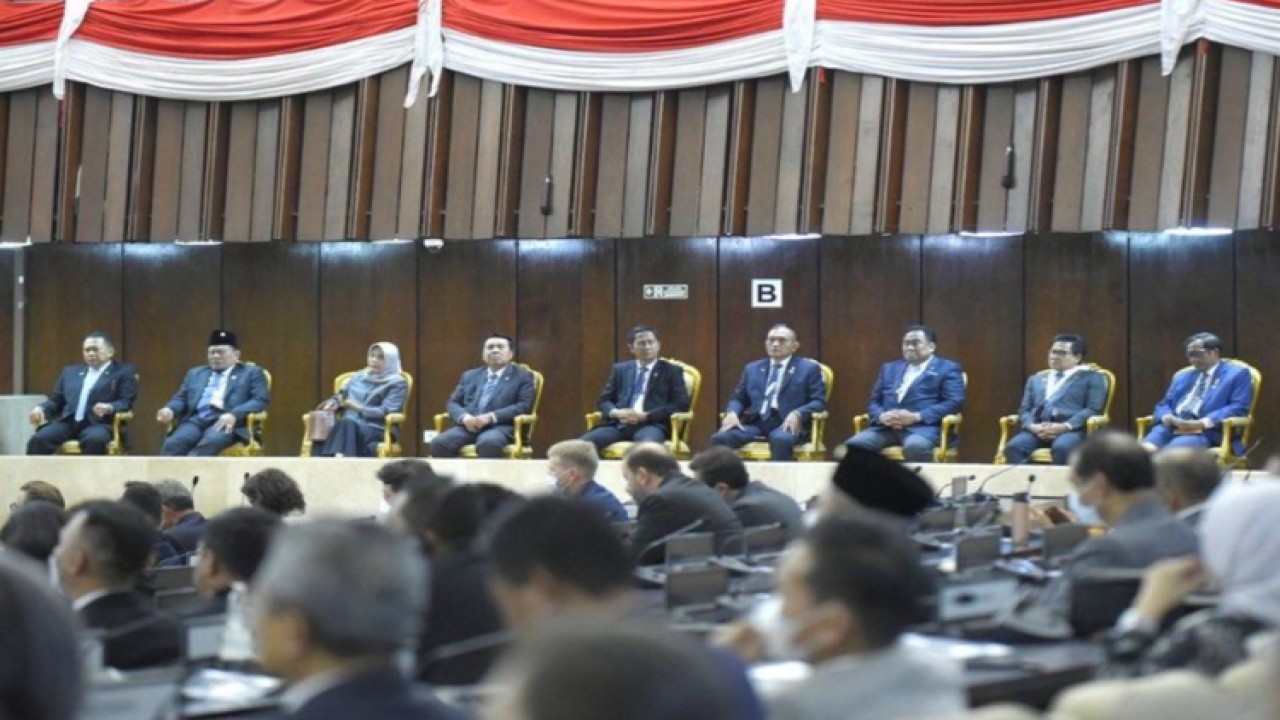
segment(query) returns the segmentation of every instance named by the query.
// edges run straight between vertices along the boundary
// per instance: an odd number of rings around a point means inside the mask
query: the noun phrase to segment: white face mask
[[[391,504],[385,497],[380,501],[378,513],[378,516],[385,519],[391,512]]]
[[[47,569],[50,583],[53,588],[59,592],[63,592],[63,588],[59,571],[55,557],[51,554],[47,559]]]
[[[547,490],[553,494],[560,494],[562,491],[554,474],[548,474],[545,479]]]
[[[777,661],[796,661],[807,662],[814,649],[795,641],[803,626],[800,620],[782,615],[782,601],[776,597],[771,597],[755,607],[750,616],[749,622],[761,635],[768,658]]]
[[[1066,505],[1068,510],[1077,517],[1078,522],[1090,525],[1106,525],[1105,521],[1094,507],[1084,504],[1077,490],[1072,490],[1066,497]]]
[[[820,519],[820,513],[817,507],[814,507],[804,512],[802,517],[803,523],[806,528],[811,528],[815,526]]]

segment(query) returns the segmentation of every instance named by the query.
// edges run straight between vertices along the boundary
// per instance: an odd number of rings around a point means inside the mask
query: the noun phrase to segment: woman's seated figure
[[[378,342],[369,347],[367,361],[367,368],[353,375],[337,394],[321,403],[318,409],[336,411],[340,413],[327,439],[322,446],[318,443],[312,447],[312,455],[319,457],[375,457],[377,445],[383,440],[385,419],[389,414],[402,412],[407,397],[407,382],[401,375],[400,353],[396,345],[388,342]]]

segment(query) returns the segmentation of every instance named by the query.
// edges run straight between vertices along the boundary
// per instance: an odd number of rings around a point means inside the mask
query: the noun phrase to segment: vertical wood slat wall
[[[72,84],[62,105],[44,87],[0,96],[0,239],[44,241],[327,240],[438,236],[452,239],[751,235],[982,231],[1087,232],[1106,230],[1154,231],[1181,225],[1269,227],[1280,212],[1280,129],[1274,56],[1201,43],[1185,48],[1171,77],[1161,77],[1158,58],[1138,59],[1064,77],[989,86],[949,86],[814,70],[799,93],[791,93],[783,76],[674,91],[624,94],[563,92],[517,87],[450,73],[437,96],[405,110],[406,67],[333,90],[261,102],[202,103],[152,99]]]

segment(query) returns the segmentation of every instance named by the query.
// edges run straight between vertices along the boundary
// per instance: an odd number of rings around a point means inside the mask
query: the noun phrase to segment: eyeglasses
[[[1198,349],[1196,350],[1188,350],[1185,354],[1188,359],[1197,359],[1205,357],[1210,351],[1202,349]]]
[[[904,340],[901,344],[905,347],[916,347],[923,346],[927,341],[915,340]]]
[[[1058,357],[1068,356],[1072,354],[1070,351],[1058,349],[1050,349],[1049,354],[1053,356]]]

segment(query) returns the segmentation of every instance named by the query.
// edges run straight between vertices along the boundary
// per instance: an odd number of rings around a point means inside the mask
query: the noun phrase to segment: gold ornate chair
[[[820,461],[825,458],[826,448],[823,439],[828,412],[822,411],[811,414],[809,431],[810,441],[796,446],[794,450],[794,458],[799,461]],[[738,450],[739,455],[744,461],[769,461],[771,454],[768,441],[752,441]],[[833,370],[827,365],[819,363],[825,386],[825,398],[828,402],[835,382]]]
[[[1237,436],[1241,444],[1247,448],[1250,442],[1257,405],[1259,401],[1262,379],[1261,372],[1251,365],[1241,360],[1224,358],[1222,362],[1236,364],[1249,370],[1252,390],[1252,396],[1247,416],[1227,418],[1221,422],[1222,440],[1219,447],[1208,449],[1222,468],[1236,468],[1246,459],[1235,455],[1232,442]],[[1139,439],[1144,438],[1156,421],[1152,415],[1136,418],[1137,434]],[[1178,374],[1195,370],[1189,366],[1180,370]]]
[[[693,409],[696,405],[701,392],[702,378],[700,371],[691,365],[675,359],[662,358],[668,362],[681,368],[690,400],[690,411],[673,413],[670,419],[670,439],[663,444],[677,459],[687,459],[692,455],[689,443],[694,415]],[[621,459],[635,443],[626,441],[608,445],[600,455],[606,459]],[[598,411],[585,414],[586,425],[588,431],[602,423],[604,419],[602,414]]]
[[[1103,413],[1088,420],[1086,426],[1086,436],[1110,424],[1110,414],[1116,391],[1116,382],[1114,373],[1094,363],[1087,363],[1084,367],[1101,373],[1107,381],[1107,394]],[[996,455],[994,459],[994,464],[1007,464],[1004,452],[1007,443],[1019,430],[1020,415],[1012,414],[998,418],[1001,433]],[[1050,448],[1039,448],[1030,455],[1029,462],[1039,464],[1053,464]],[[1052,372],[1051,370],[1044,370],[1036,374],[1042,375]]]
[[[531,373],[534,377],[535,397],[532,412],[528,414],[517,415],[514,419],[514,441],[503,448],[503,458],[528,459],[533,457],[532,435],[536,425],[544,384],[544,376],[524,363],[516,363],[517,366]],[[434,428],[437,433],[443,432],[445,422],[450,418],[446,412],[434,415]],[[459,457],[468,458],[478,457],[474,443],[464,446],[459,452]]]
[[[262,435],[268,415],[268,411],[250,412],[246,417],[246,427],[249,438],[248,443],[236,443],[221,452],[218,457],[259,457],[263,455]],[[271,373],[267,370],[250,361],[245,361],[243,365],[258,367],[262,371],[266,381],[268,391],[270,391],[273,380]],[[171,433],[174,428],[174,422],[169,422],[167,432]]]
[[[401,370],[398,375],[406,381],[406,410],[389,414],[384,418],[383,441],[376,446],[376,458],[394,458],[403,456],[403,451],[398,439],[398,434],[406,418],[408,402],[412,395],[414,381],[411,373]],[[300,457],[310,458],[313,445],[311,438],[311,416],[309,412],[302,415],[303,429]],[[334,380],[332,394],[336,395],[359,371],[351,371],[338,375]]]
[[[112,438],[107,445],[107,456],[120,456],[125,454],[124,432],[128,423],[133,419],[133,411],[123,411],[125,412],[114,413],[112,419]],[[59,447],[55,454],[62,455],[82,455],[82,450],[78,440],[67,440]],[[36,424],[36,429],[40,428]]]
[[[958,444],[963,417],[963,413],[955,413],[944,417],[941,422],[940,429],[940,442],[933,452],[933,462],[940,463],[955,463],[958,458]],[[869,427],[871,423],[869,414],[864,413],[853,418],[853,427],[855,435]],[[888,446],[881,453],[887,458],[901,462],[905,460],[901,446]],[[965,371],[961,377],[967,390],[968,375]]]

